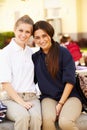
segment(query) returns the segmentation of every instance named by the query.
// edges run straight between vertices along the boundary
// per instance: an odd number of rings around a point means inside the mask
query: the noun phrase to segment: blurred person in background
[[[73,58],[73,59],[75,62],[75,64],[76,66],[80,64],[80,61],[82,57],[82,52],[81,54],[80,48],[77,44],[76,42],[72,41],[70,36],[68,35],[62,35],[61,39],[60,37],[60,42],[61,46],[63,46],[67,48],[71,54]]]

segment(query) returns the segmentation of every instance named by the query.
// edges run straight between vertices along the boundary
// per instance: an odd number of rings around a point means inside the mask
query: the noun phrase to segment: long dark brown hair
[[[35,23],[33,29],[33,37],[35,32],[35,31],[39,29],[42,29],[43,30],[50,36],[52,45],[50,49],[49,50],[49,51],[46,56],[45,63],[46,61],[47,68],[49,72],[53,79],[54,78],[55,79],[57,75],[59,68],[59,44],[55,41],[53,40],[54,32],[54,27],[53,29],[52,25],[45,21],[39,21]]]

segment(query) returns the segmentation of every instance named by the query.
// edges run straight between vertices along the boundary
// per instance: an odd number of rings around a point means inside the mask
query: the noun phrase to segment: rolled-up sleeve
[[[63,83],[70,83],[74,85],[76,81],[75,76],[75,64],[72,57],[70,53],[67,49],[64,49],[63,52],[62,56],[63,60],[62,58],[63,64],[63,79],[62,77]]]
[[[4,51],[0,51],[0,83],[5,82],[11,82],[11,69],[9,65],[8,58],[5,53],[2,52]]]

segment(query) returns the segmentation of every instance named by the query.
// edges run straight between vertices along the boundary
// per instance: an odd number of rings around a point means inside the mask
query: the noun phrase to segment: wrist
[[[64,103],[60,101],[57,103],[60,104],[62,107],[64,104]]]

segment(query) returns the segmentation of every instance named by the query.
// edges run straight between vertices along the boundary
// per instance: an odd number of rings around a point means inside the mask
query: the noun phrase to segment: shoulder
[[[33,54],[41,49],[39,48],[41,47],[31,47],[31,48],[33,52]]]
[[[9,48],[8,50],[8,44],[7,46],[0,50],[0,59],[2,57],[3,58],[7,56],[9,51],[8,52]]]
[[[60,46],[59,52],[60,50],[59,55],[60,61],[64,63],[65,64],[71,64],[69,63],[74,64],[74,62],[71,54],[67,48],[61,47]]]
[[[62,46],[59,46],[59,50],[60,54],[64,55],[64,56],[68,55],[66,56],[71,56],[71,55],[68,49]]]
[[[67,46],[67,48],[76,48],[74,47],[79,48],[79,45],[75,42],[70,42]]]
[[[3,68],[1,67],[7,64],[8,57],[8,53],[5,48],[4,48],[0,50],[0,68]]]
[[[41,51],[39,49],[37,52],[33,53],[32,57],[35,58],[37,58],[39,55]]]
[[[33,52],[32,59],[34,62],[37,61],[37,60],[40,55],[40,50],[38,51],[34,53]]]
[[[31,48],[32,47],[27,46],[26,45],[26,49],[28,53],[33,54],[33,52]]]

